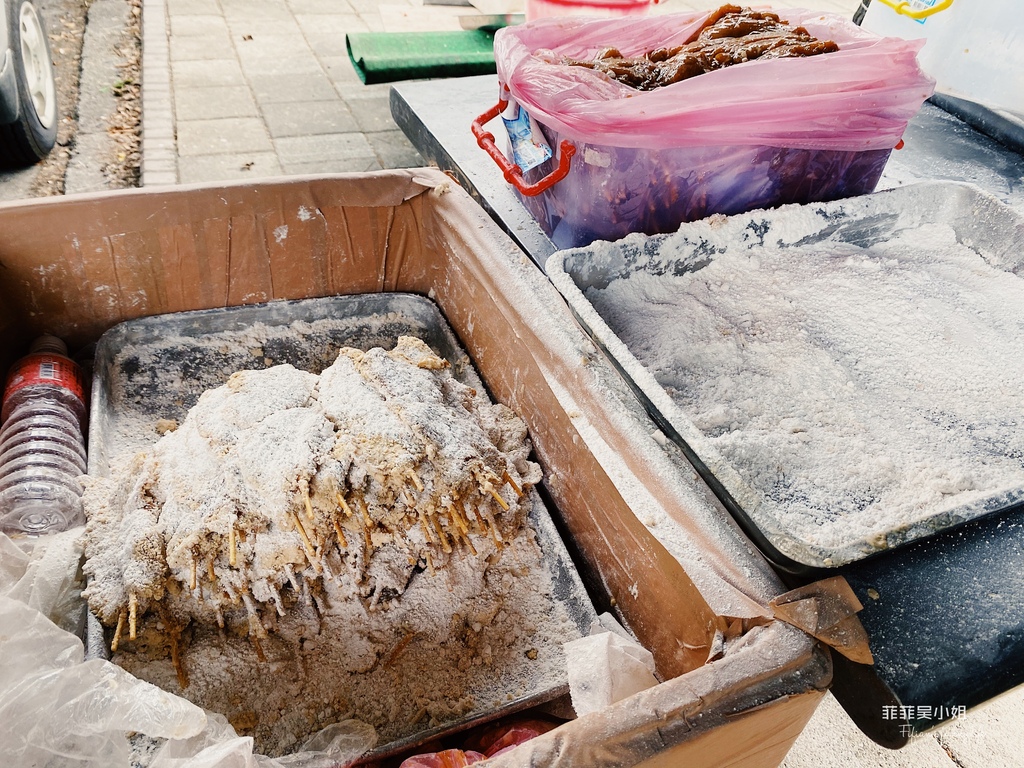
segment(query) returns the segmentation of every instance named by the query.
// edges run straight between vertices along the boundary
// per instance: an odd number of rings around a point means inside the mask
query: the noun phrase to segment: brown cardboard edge
[[[777,618],[801,629],[834,649],[852,661],[871,666],[874,662],[867,633],[856,614],[864,607],[844,577],[835,576],[804,585],[772,599],[769,604]]]
[[[559,727],[485,763],[490,768],[510,768],[523,765],[562,768],[573,766],[656,766],[685,765],[689,768],[735,765],[777,766],[814,711],[832,678],[829,654],[796,629],[777,623],[762,628],[735,654]]]
[[[672,702],[679,697],[700,704],[699,715],[710,723],[718,708],[755,686],[764,704],[816,686],[810,678],[782,683],[783,668],[737,660],[738,650],[711,664],[704,664],[722,627],[738,627],[738,635],[770,617],[766,602],[782,590],[770,569],[694,485],[689,473],[658,450],[646,418],[579,329],[557,291],[469,197],[438,170],[420,170],[271,181],[265,183],[133,191],[0,206],[0,322],[7,341],[2,353],[13,357],[15,342],[47,328],[83,345],[120,320],[168,311],[365,291],[404,290],[435,297],[496,396],[529,417],[537,451],[548,470],[550,491],[596,582],[616,604],[622,618],[655,653],[664,682],[644,705],[685,716]],[[633,509],[642,503],[658,520],[641,522]],[[806,654],[816,645],[804,634],[799,634]],[[748,635],[780,631],[778,622]],[[705,692],[696,699],[687,698],[693,684]]]
[[[339,186],[344,188],[344,200],[335,203],[359,211],[404,211],[408,202],[438,186],[437,171],[380,171],[369,183],[365,174],[348,173],[311,177],[292,177],[212,186],[198,185],[122,190],[0,203],[0,221],[6,222],[0,240],[0,334],[10,342],[0,353],[0,363],[4,371],[38,333],[53,332],[65,339],[73,351],[90,342],[116,322],[160,312],[254,303],[280,298],[338,293],[342,287],[327,282],[319,294],[310,280],[303,286],[273,284],[273,269],[261,276],[251,254],[272,262],[284,252],[274,232],[290,220],[301,223],[303,209],[315,219],[318,199],[332,199]],[[237,291],[227,281],[232,270],[258,282],[252,291]],[[369,275],[347,291],[380,290],[381,275]],[[175,268],[192,259],[201,268],[182,275],[180,282],[169,278]],[[387,238],[369,244],[378,251],[351,254],[365,261],[387,250]],[[297,195],[305,200],[290,217],[284,213],[283,202]],[[175,226],[175,222],[203,222],[202,232]],[[320,243],[329,252],[347,247],[345,243]],[[386,234],[391,222],[379,222],[379,230]]]

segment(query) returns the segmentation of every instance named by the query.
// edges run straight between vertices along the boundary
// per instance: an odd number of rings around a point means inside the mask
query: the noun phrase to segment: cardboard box
[[[418,169],[207,187],[160,188],[21,202],[0,206],[0,360],[6,368],[43,330],[58,334],[75,350],[95,341],[106,329],[126,319],[177,311],[338,294],[392,290],[423,294],[436,300],[495,397],[525,418],[546,476],[544,484],[599,609],[612,609],[654,655],[663,683],[596,714],[584,716],[491,761],[493,765],[601,766],[776,766],[810,717],[832,677],[829,653],[802,631],[775,619],[768,603],[785,590],[681,457],[673,454],[621,380],[581,331],[553,286],[458,186],[437,170]]]

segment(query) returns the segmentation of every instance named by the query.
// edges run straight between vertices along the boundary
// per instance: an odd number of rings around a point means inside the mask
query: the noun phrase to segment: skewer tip
[[[131,593],[129,597],[129,639],[133,640],[137,639],[137,617],[138,601],[135,593]]]

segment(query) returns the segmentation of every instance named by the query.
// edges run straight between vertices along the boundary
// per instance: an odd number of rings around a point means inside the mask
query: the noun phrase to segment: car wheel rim
[[[20,36],[22,59],[27,90],[41,124],[46,128],[51,128],[56,117],[56,99],[53,73],[43,30],[40,25],[38,17],[32,3],[23,3],[19,15]]]

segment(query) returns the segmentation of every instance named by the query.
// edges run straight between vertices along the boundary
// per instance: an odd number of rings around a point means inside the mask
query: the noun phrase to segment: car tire
[[[46,156],[55,145],[58,120],[56,86],[48,37],[41,15],[32,0],[0,0],[8,3],[9,36],[19,97],[19,116],[14,122],[0,127],[0,163],[8,167],[19,167],[33,164]]]

